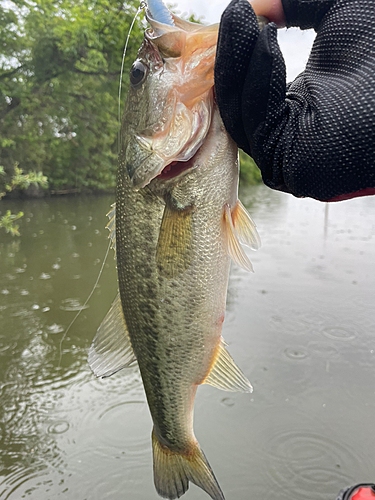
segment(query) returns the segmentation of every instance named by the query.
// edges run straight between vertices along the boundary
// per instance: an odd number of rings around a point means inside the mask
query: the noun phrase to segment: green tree
[[[11,7],[0,6],[0,164],[4,166],[7,183],[15,176],[14,165],[19,164],[25,172],[39,171],[48,177],[51,189],[76,188],[83,190],[107,189],[114,186],[117,157],[117,131],[118,81],[124,44],[130,24],[139,5],[137,0],[128,0],[125,5],[121,0],[14,0],[8,3]],[[125,87],[129,68],[144,35],[140,17],[134,27],[125,63],[124,82]]]
[[[253,159],[241,150],[239,150],[240,166],[240,182],[251,185],[256,184],[261,184],[262,180],[261,174],[259,169],[256,165]]]
[[[3,189],[0,193],[0,200],[8,192],[10,192],[16,189],[26,190],[31,185],[32,185],[46,189],[48,186],[47,178],[40,172],[39,173],[31,172],[25,175],[22,170],[16,164],[14,168],[15,174],[9,184],[0,183]],[[14,236],[19,236],[20,234],[18,230],[19,226],[14,223],[24,215],[21,211],[17,214],[12,214],[10,210],[7,210],[4,216],[0,214],[0,228],[4,228],[6,232],[10,233]],[[5,173],[4,168],[0,165],[0,177],[4,177]]]

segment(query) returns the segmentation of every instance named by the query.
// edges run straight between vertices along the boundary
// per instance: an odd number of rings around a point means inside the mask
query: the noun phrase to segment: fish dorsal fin
[[[106,224],[106,229],[108,229],[110,233],[109,238],[111,242],[111,248],[114,250],[115,254],[115,259],[116,257],[116,228],[115,224],[116,212],[116,203],[115,203],[111,205],[111,210],[107,214],[108,219],[109,217],[109,221],[107,225]]]
[[[194,207],[190,206],[179,209],[172,205],[171,200],[167,200],[164,211],[156,251],[156,262],[161,276],[171,279],[177,276],[182,272],[186,270],[191,261],[191,249],[192,233],[191,218]]]
[[[88,362],[91,369],[96,376],[104,378],[112,375],[123,368],[127,367],[136,360],[133,350],[123,314],[119,292],[109,311],[99,327],[89,350],[88,358]]]
[[[204,379],[203,383],[211,385],[222,390],[234,392],[252,392],[253,388],[248,380],[240,369],[235,363],[233,359],[227,350],[225,342],[222,337],[220,343],[217,349],[216,355],[210,371],[206,378]]]
[[[232,211],[227,203],[224,207],[224,236],[226,241],[228,254],[235,263],[247,271],[253,272],[253,267],[249,259],[241,246],[241,242],[253,248],[259,248],[260,241],[255,225],[240,202],[238,200]]]

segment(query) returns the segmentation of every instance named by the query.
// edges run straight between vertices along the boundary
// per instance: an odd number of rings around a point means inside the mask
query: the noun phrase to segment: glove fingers
[[[233,0],[223,13],[220,26],[215,65],[215,92],[221,115],[225,126],[230,135],[243,150],[248,150],[248,142],[243,127],[241,115],[241,102],[243,87],[252,52],[259,34],[259,29],[257,19],[247,0]]]

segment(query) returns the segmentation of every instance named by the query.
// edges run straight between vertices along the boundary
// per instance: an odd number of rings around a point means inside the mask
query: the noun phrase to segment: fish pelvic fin
[[[249,246],[252,250],[256,250],[260,248],[261,244],[260,238],[255,225],[248,212],[239,199],[236,204],[232,211],[232,218],[234,226],[238,234],[239,239],[242,244]]]
[[[159,442],[154,430],[152,434],[153,458],[154,480],[155,487],[159,495],[170,500],[181,497],[189,488],[189,480],[206,492],[214,500],[225,500],[223,494],[211,468],[204,454],[196,440],[192,449],[186,454],[182,454],[171,450]]]
[[[190,264],[192,256],[192,250],[191,246],[192,238],[192,214],[194,210],[194,206],[187,206],[182,209],[178,209],[172,206],[171,202],[167,201],[164,211],[156,251],[156,261],[160,275],[168,279],[174,278],[186,270]]]
[[[108,377],[136,361],[123,314],[119,292],[109,311],[99,327],[89,350],[88,359],[88,363],[95,376],[104,378]]]
[[[253,391],[253,389],[249,381],[238,366],[237,366],[232,357],[227,350],[225,342],[222,337],[220,343],[217,349],[215,357],[210,371],[202,383],[212,385],[212,386],[222,390],[234,392],[245,392],[249,393]]]
[[[256,229],[255,225],[244,207],[238,199],[236,204],[232,210],[227,203],[224,207],[224,212],[223,216],[224,226],[224,235],[227,247],[228,254],[235,263],[247,271],[253,272],[253,267],[242,246],[243,244],[253,249],[259,248],[260,244],[260,239]]]

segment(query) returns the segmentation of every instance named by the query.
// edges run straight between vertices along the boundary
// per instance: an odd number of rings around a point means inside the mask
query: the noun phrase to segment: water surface
[[[339,490],[349,484],[374,481],[375,441],[373,426],[375,419],[375,217],[375,198],[362,198],[328,206],[312,200],[299,200],[260,186],[242,191],[242,200],[256,220],[263,246],[257,253],[250,252],[255,275],[232,266],[223,334],[232,355],[254,385],[253,395],[226,393],[205,385],[198,390],[195,417],[195,432],[213,468],[227,499],[334,500]],[[77,500],[158,499],[153,486],[150,435],[152,425],[137,368],[132,368],[104,380],[95,380],[86,363],[87,350],[117,291],[115,264],[111,253],[92,298],[60,346],[64,331],[93,288],[108,245],[105,215],[113,201],[109,196],[94,198],[71,198],[4,203],[15,212],[20,208],[26,213],[21,222],[21,238],[14,239],[0,232],[0,500],[25,498],[41,500],[64,498]],[[184,498],[202,500],[209,497],[193,485]]]

